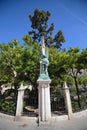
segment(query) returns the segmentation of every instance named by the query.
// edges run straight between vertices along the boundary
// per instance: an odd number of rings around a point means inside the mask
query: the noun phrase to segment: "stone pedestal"
[[[49,83],[51,82],[50,78],[49,80],[38,79],[40,80],[37,80],[38,84],[39,84],[38,89],[38,94],[39,98],[38,96],[39,103],[39,107],[38,105],[39,109],[39,114],[38,112],[39,116],[39,120],[42,121],[48,121],[51,117],[51,110],[50,97],[50,88]]]
[[[64,84],[64,92],[65,100],[66,110],[68,113],[68,118],[69,120],[72,119],[73,115],[72,108],[70,95],[69,88],[67,86],[66,81]]]
[[[17,117],[22,115],[23,109],[23,102],[24,92],[25,88],[23,87],[23,83],[18,90],[18,97],[17,102],[16,115]]]

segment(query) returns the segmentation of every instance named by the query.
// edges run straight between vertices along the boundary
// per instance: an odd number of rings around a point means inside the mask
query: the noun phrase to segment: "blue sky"
[[[33,13],[35,9],[36,8],[48,11],[51,13],[51,18],[50,16],[49,24],[53,22],[55,26],[54,34],[56,34],[60,29],[62,30],[65,37],[66,41],[63,45],[63,47],[68,48],[71,46],[74,47],[87,48],[87,0],[0,0],[0,43],[6,43],[10,41],[15,38],[18,39],[21,44],[22,42],[22,36],[28,33],[31,29],[31,25],[30,21],[28,17],[29,14],[33,14]]]

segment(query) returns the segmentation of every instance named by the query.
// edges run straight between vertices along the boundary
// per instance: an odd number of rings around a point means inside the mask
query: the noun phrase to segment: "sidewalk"
[[[75,115],[72,120],[67,120],[67,118],[62,118],[61,120],[61,117],[57,119],[58,118],[55,118],[51,120],[48,122],[46,122],[40,123],[39,128],[35,118],[33,121],[33,117],[31,121],[30,118],[28,121],[26,117],[26,120],[18,121],[14,121],[10,119],[10,120],[6,118],[6,119],[2,117],[0,117],[0,130],[87,130],[87,113],[86,113],[87,111],[84,111],[79,113],[73,114]]]

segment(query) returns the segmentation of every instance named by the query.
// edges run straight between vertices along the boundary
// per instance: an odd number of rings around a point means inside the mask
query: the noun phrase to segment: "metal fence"
[[[25,94],[24,99],[24,100],[23,115],[30,116],[38,116],[38,93],[37,92],[35,93],[29,93]],[[63,93],[62,95],[57,93],[52,93],[50,96],[51,106],[51,110],[53,116],[53,114],[62,115],[66,113],[65,108],[65,103]]]
[[[66,113],[65,106],[64,96],[56,94],[51,94],[51,108],[52,114],[62,115]]]
[[[28,93],[24,95],[24,100],[23,113],[22,115],[29,116],[33,116],[31,117],[36,116],[34,117],[38,116],[38,93],[36,92],[37,93],[34,92],[30,92],[32,93]]]
[[[36,91],[28,92],[28,90],[26,94],[25,92],[24,98],[23,111],[22,115],[34,117],[38,116],[38,92]],[[65,103],[63,90],[61,88],[60,91],[51,93],[50,97],[51,105],[51,109],[52,115],[56,114],[57,115],[62,115],[67,114],[65,107]],[[13,94],[11,92],[11,95],[9,95],[5,97],[4,98],[1,94],[0,97],[0,112],[10,115],[11,115],[15,116],[16,110],[16,100],[13,95],[13,97],[12,96]],[[73,90],[72,92],[70,89],[71,100],[73,112],[81,111],[82,110],[87,109],[87,91],[80,91],[80,101],[81,107],[79,108],[78,104],[78,100],[77,96],[76,91]]]

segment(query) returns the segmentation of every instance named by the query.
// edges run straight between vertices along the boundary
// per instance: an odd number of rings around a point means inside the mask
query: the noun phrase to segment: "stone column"
[[[72,108],[70,95],[69,88],[67,86],[66,82],[64,82],[64,90],[65,102],[66,109],[68,113],[68,119],[71,120],[73,116]]]
[[[17,102],[16,115],[18,117],[22,115],[23,109],[23,101],[24,93],[25,87],[24,89],[23,84],[21,84],[20,88],[18,90],[18,95]]]
[[[38,112],[39,116],[39,120],[42,121],[48,121],[51,117],[51,110],[50,97],[50,89],[49,82],[50,84],[51,80],[39,80],[41,79],[37,80],[37,81],[39,85],[38,90],[38,94],[39,98],[38,96],[39,100],[39,114]]]

